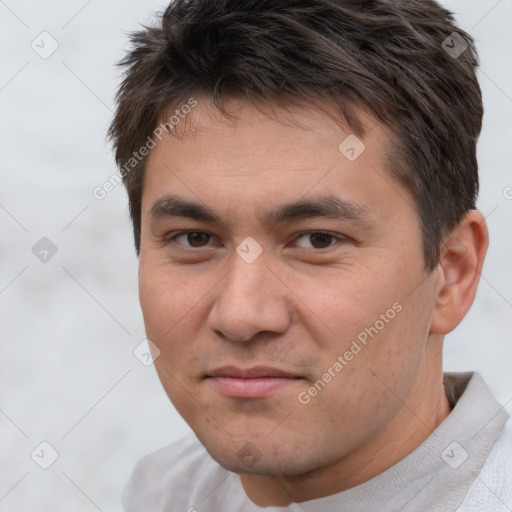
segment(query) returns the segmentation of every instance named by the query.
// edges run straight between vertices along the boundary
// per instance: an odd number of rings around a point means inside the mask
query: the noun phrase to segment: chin
[[[200,441],[213,459],[217,461],[226,470],[239,474],[268,475],[287,475],[292,476],[304,474],[317,468],[316,457],[311,457],[312,453],[307,453],[302,449],[294,447],[279,439],[275,445],[266,440],[261,442],[257,441],[252,442],[247,439],[242,438],[237,441],[227,437],[226,441],[218,442],[213,441],[205,442],[202,438]],[[309,457],[304,460],[304,456]]]

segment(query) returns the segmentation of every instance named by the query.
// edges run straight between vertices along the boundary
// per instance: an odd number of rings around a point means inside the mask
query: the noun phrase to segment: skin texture
[[[234,121],[226,120],[202,99],[189,115],[187,132],[180,138],[168,134],[151,151],[147,165],[142,202],[141,247],[139,272],[140,296],[147,336],[161,351],[154,364],[168,396],[214,459],[238,475],[249,498],[259,506],[284,505],[330,495],[369,480],[412,452],[451,412],[442,386],[442,344],[444,335],[457,326],[473,302],[488,241],[487,229],[481,213],[471,210],[443,244],[440,266],[428,275],[425,270],[419,220],[412,194],[392,177],[386,166],[386,154],[393,143],[389,130],[360,108],[359,113],[367,130],[364,151],[352,162],[337,148],[351,131],[316,109],[297,106],[273,119],[243,100],[230,99],[226,106],[238,115]],[[225,397],[207,376],[213,369],[228,365],[239,367],[272,366],[299,376],[268,397],[254,399]],[[317,197],[330,193],[365,208],[364,220],[325,218],[294,219],[275,226],[265,223],[264,213],[290,202]],[[225,221],[217,223],[151,213],[154,204],[168,194],[210,207]],[[359,334],[375,324],[394,305],[400,309],[363,347],[337,372],[332,369],[339,356],[345,354]],[[235,251],[246,237],[253,237],[263,252],[250,264]],[[330,381],[305,404],[298,401],[322,376]],[[182,229],[206,234],[173,238]],[[334,235],[318,239],[318,231]],[[331,379],[324,375],[331,367]]]

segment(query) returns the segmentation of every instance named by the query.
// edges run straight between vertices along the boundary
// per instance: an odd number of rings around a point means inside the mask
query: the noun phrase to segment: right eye
[[[207,247],[206,243],[211,239],[212,235],[208,233],[200,231],[182,231],[172,236],[167,238],[167,244],[173,243],[177,243],[183,247],[187,247],[187,245],[179,242],[174,242],[180,239],[185,240],[189,244],[187,248],[194,248]]]

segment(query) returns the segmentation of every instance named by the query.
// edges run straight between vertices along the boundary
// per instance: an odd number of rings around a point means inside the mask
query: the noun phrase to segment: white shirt
[[[512,512],[512,422],[504,408],[496,401],[480,375],[474,373],[445,373],[445,389],[453,408],[450,414],[425,441],[406,457],[374,478],[355,487],[330,496],[282,507],[258,507],[247,497],[238,475],[223,468],[208,453],[196,437],[192,434],[141,459],[137,464],[123,493],[122,502],[126,512],[366,512],[431,512]]]

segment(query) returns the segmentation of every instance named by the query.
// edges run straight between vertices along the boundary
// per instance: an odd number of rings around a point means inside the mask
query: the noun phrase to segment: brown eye
[[[326,248],[334,244],[331,242],[342,239],[341,238],[324,232],[312,232],[301,234],[297,239],[305,238],[311,245],[308,247],[307,245],[299,244],[298,245],[305,248],[321,249]]]
[[[174,236],[171,240],[174,241],[184,237],[187,243],[185,244],[178,242],[180,246],[181,245],[198,248],[198,247],[202,247],[206,246],[211,237],[211,235],[207,233],[201,232],[183,232]]]

